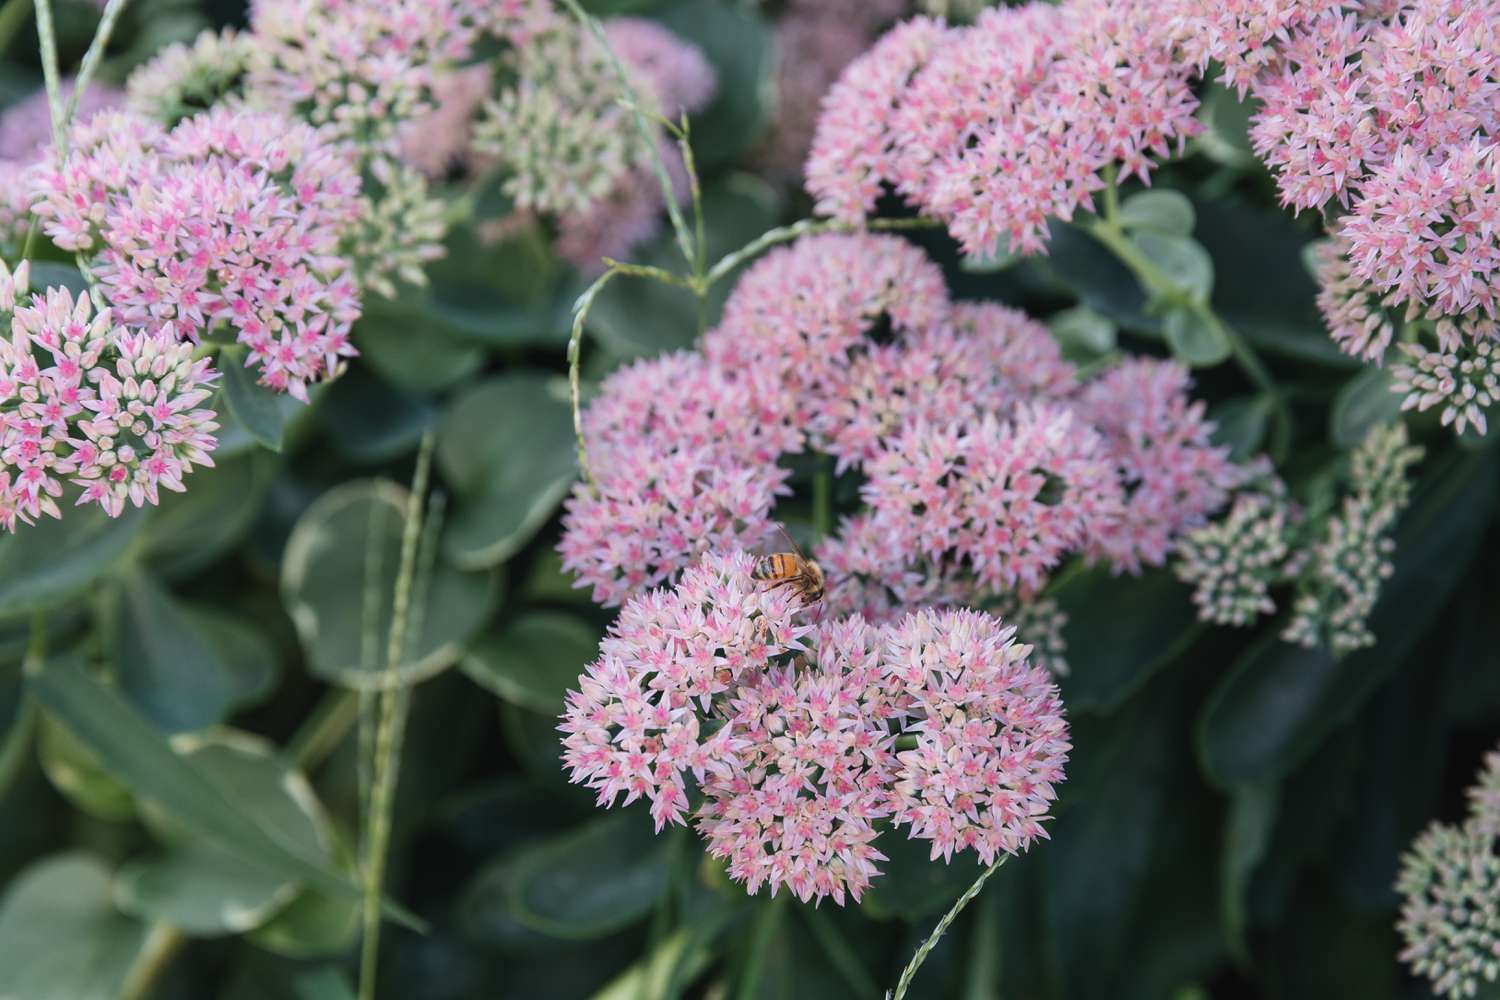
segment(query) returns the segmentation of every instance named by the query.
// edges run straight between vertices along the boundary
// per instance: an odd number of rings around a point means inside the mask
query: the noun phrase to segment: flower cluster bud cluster
[[[1500,113],[1500,3],[1434,0],[1356,3],[1345,0],[1166,0],[1066,0],[1058,4],[1036,2],[984,12],[967,27],[919,16],[897,26],[845,70],[822,105],[806,169],[807,186],[822,213],[857,223],[889,192],[944,222],[967,253],[1045,252],[1049,222],[1095,210],[1096,193],[1130,174],[1148,183],[1155,166],[1200,130],[1194,84],[1213,62],[1223,82],[1257,101],[1250,136],[1255,152],[1273,172],[1286,206],[1328,212],[1333,242],[1320,256],[1321,307],[1335,342],[1352,354],[1379,365],[1401,341],[1393,372],[1407,409],[1440,408],[1444,424],[1485,431],[1485,412],[1500,397],[1491,359],[1500,255],[1500,171],[1494,150]]]
[[[1002,620],[974,611],[918,611],[881,626],[855,616],[804,624],[808,609],[798,591],[753,579],[754,556],[734,552],[707,556],[674,585],[631,597],[568,701],[562,724],[565,766],[574,780],[595,789],[602,805],[646,799],[658,829],[691,819],[713,853],[749,891],[787,889],[803,900],[859,900],[885,860],[876,840],[888,825],[929,842],[933,859],[971,850],[983,864],[1024,850],[1041,836],[1070,745],[1057,689]]]
[[[950,301],[939,269],[914,244],[888,234],[810,236],[766,255],[747,270],[725,304],[721,323],[704,336],[701,349],[637,363],[607,378],[581,422],[593,481],[576,485],[564,519],[563,564],[603,604],[618,605],[647,588],[668,584],[706,553],[775,545],[777,500],[790,490],[790,456],[816,452],[865,504],[812,551],[826,577],[826,612],[883,624],[929,607],[1002,607],[1025,641],[1043,647],[1041,661],[1065,670],[1062,611],[1043,594],[1054,573],[1070,557],[1102,563],[1123,574],[1163,565],[1179,540],[1225,504],[1246,475],[1210,437],[1213,426],[1190,397],[1187,371],[1175,363],[1137,358],[1083,382],[1043,324],[999,304]]]
[[[1403,857],[1395,889],[1404,897],[1397,928],[1405,945],[1399,956],[1414,972],[1428,980],[1435,995],[1446,998],[1472,998],[1500,983],[1500,790],[1500,752],[1490,752],[1475,785],[1470,790],[1471,808],[1459,825],[1436,822],[1422,833]]]
[[[120,324],[112,311],[62,287],[28,292],[29,265],[23,262],[13,273],[0,263],[0,321],[6,334],[0,341],[0,528],[10,531],[43,515],[59,518],[66,498],[76,493],[75,505],[96,504],[111,516],[119,516],[127,505],[157,504],[161,490],[183,491],[183,479],[197,466],[212,466],[217,415],[206,406],[218,377],[209,360],[194,358],[192,345],[181,341],[170,322],[135,328]]]
[[[1285,485],[1265,470],[1240,492],[1225,517],[1190,532],[1178,543],[1174,568],[1179,578],[1195,587],[1193,599],[1202,620],[1220,625],[1247,626],[1278,609],[1271,591],[1284,585],[1295,588],[1290,617],[1281,635],[1285,641],[1309,647],[1323,646],[1338,657],[1376,642],[1368,623],[1385,579],[1391,575],[1394,543],[1390,536],[1400,514],[1410,501],[1409,469],[1422,457],[1422,448],[1410,444],[1404,424],[1374,426],[1349,460],[1347,493],[1337,507],[1307,512],[1289,498]]]

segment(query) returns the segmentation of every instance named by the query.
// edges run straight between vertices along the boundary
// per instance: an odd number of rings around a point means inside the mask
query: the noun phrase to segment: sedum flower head
[[[1500,859],[1495,832],[1471,820],[1458,827],[1435,823],[1420,835],[1403,858],[1395,889],[1404,897],[1397,929],[1406,944],[1399,957],[1417,974],[1429,980],[1438,997],[1468,998],[1500,980]]]
[[[992,606],[995,615],[1016,629],[1016,640],[1031,647],[1030,660],[1036,666],[1045,670],[1054,677],[1067,677],[1071,672],[1066,657],[1067,645],[1064,632],[1068,622],[1068,615],[1054,599],[1037,595],[1020,595],[1012,593],[1001,596]]]
[[[1323,538],[1311,549],[1309,565],[1301,576],[1292,618],[1282,636],[1286,641],[1306,646],[1325,645],[1337,656],[1374,644],[1375,638],[1367,623],[1379,595],[1381,584],[1394,571],[1390,558],[1395,543],[1388,537],[1400,512],[1410,501],[1411,486],[1406,473],[1422,456],[1422,448],[1410,445],[1405,427],[1400,422],[1373,428],[1351,457],[1350,479],[1352,490],[1337,514],[1329,519]]]
[[[854,359],[868,349],[871,333],[885,324],[898,336],[929,329],[949,316],[950,306],[941,271],[917,246],[893,236],[861,234],[812,236],[765,255],[746,271],[727,300],[720,325],[703,338],[703,351],[709,359],[726,370],[762,370],[775,378],[796,404],[798,425],[805,424],[846,379]]]
[[[1377,364],[1383,359],[1398,330],[1400,314],[1389,309],[1382,300],[1383,296],[1367,283],[1354,276],[1348,255],[1349,245],[1346,239],[1336,236],[1318,245],[1316,252],[1316,276],[1319,286],[1317,302],[1332,339],[1346,353]]]
[[[910,826],[910,835],[931,841],[931,857],[950,859],[954,852],[972,848],[982,863],[1026,849],[1035,838],[1047,836],[1041,824],[1050,808],[1070,745],[1059,696],[1047,673],[1028,662],[1030,648],[1014,641],[1014,629],[983,613],[963,610],[942,612],[919,611],[884,630],[884,671],[899,695],[898,710],[905,731],[916,736],[916,748],[898,752],[893,814],[897,824]]]
[[[1218,625],[1245,627],[1253,623],[1259,615],[1275,613],[1276,607],[1269,593],[1272,586],[1286,579],[1292,548],[1293,510],[1283,496],[1256,492],[1239,495],[1225,517],[1188,532],[1177,542],[1175,572],[1181,580],[1194,586],[1193,602],[1197,606],[1200,619]]]
[[[204,406],[217,376],[207,359],[193,360],[191,344],[181,344],[170,324],[150,330],[131,330],[117,324],[109,309],[97,310],[86,296],[75,299],[67,289],[54,288],[25,297],[25,264],[14,275],[0,268],[0,309],[6,313],[10,336],[0,342],[0,526],[13,531],[18,520],[27,523],[44,514],[59,518],[65,482],[81,489],[77,504],[98,503],[111,517],[121,514],[127,502],[137,507],[158,502],[160,488],[181,492],[183,478],[197,465],[213,465],[209,453],[217,446],[215,413]]]
[[[654,115],[675,121],[685,114],[702,110],[714,99],[718,84],[716,73],[701,50],[686,42],[654,20],[631,17],[616,17],[604,22],[605,37],[611,49],[631,74],[633,86],[641,97],[652,102],[648,110]]]
[[[255,39],[226,27],[218,32],[206,30],[199,34],[192,44],[174,43],[159,50],[152,59],[134,70],[126,82],[126,107],[131,111],[170,126],[203,110],[211,108],[240,93],[254,52]]]
[[[1476,782],[1468,791],[1470,802],[1470,814],[1474,822],[1490,832],[1493,836],[1500,837],[1500,748],[1487,754]]]
[[[706,552],[755,548],[774,532],[769,510],[784,491],[788,472],[776,464],[781,454],[801,450],[801,436],[789,419],[789,405],[773,383],[752,368],[732,374],[695,354],[685,352],[635,364],[612,375],[584,416],[584,427],[598,488],[580,483],[567,503],[561,543],[563,565],[604,604],[619,604],[629,595],[669,581]]]
[[[917,557],[912,539],[892,531],[867,512],[843,519],[837,534],[820,541],[813,556],[826,575],[825,613],[837,617],[855,614],[880,625],[920,608],[964,606],[975,602],[978,596],[975,586],[951,559],[932,563]]]
[[[184,121],[168,134],[138,116],[99,116],[80,131],[75,151],[61,166],[40,172],[35,186],[37,215],[59,246],[95,252],[90,267],[124,324],[150,330],[171,322],[177,334],[195,340],[221,326],[248,349],[246,362],[260,365],[262,383],[305,399],[308,385],[337,373],[342,358],[354,353],[348,332],[359,311],[358,295],[340,246],[358,210],[360,182],[349,163],[306,125],[293,125],[278,115],[219,108]]]
[[[1414,146],[1403,146],[1387,165],[1376,171],[1362,187],[1362,197],[1343,224],[1353,275],[1387,296],[1391,306],[1406,306],[1408,318],[1477,315],[1492,322],[1498,305],[1491,279],[1496,255],[1500,204],[1497,183],[1500,173],[1492,145],[1478,140],[1454,148],[1438,163]]]
[[[432,108],[433,74],[467,56],[477,33],[470,10],[453,0],[253,0],[249,20],[256,40],[248,81],[250,100],[324,128],[335,138],[352,142],[366,159],[395,155],[401,126]]]
[[[1392,366],[1391,372],[1395,382],[1394,389],[1405,393],[1401,408],[1422,411],[1441,405],[1441,422],[1461,434],[1470,425],[1482,436],[1487,430],[1486,412],[1500,397],[1500,357],[1493,340],[1486,339],[1477,343],[1461,342],[1451,350],[1431,350],[1419,344],[1401,344],[1408,362]]]
[[[1117,572],[1138,573],[1143,566],[1161,566],[1182,532],[1200,526],[1228,500],[1229,491],[1240,484],[1244,473],[1228,459],[1228,448],[1211,445],[1212,423],[1205,419],[1203,403],[1190,401],[1191,378],[1181,363],[1138,359],[1125,362],[1086,386],[1080,398],[1081,414],[1101,431],[1107,452],[1120,470],[1127,495],[1122,516],[1101,528],[1091,551],[1108,561]]]
[[[642,593],[629,600],[601,646],[601,654],[580,679],[580,690],[569,693],[562,724],[564,763],[573,781],[597,790],[601,806],[646,797],[658,830],[666,823],[683,823],[688,803],[683,775],[690,772],[700,784],[711,774],[732,775],[739,739],[733,726],[720,726],[706,732],[701,717],[732,688],[758,681],[772,660],[801,649],[810,627],[794,622],[802,600],[791,588],[766,588],[750,578],[754,557],[741,553],[710,556],[684,573],[676,587]]]
[[[804,902],[829,896],[842,906],[847,892],[857,903],[885,856],[875,848],[875,822],[888,816],[894,765],[894,737],[883,724],[894,713],[883,688],[879,632],[858,617],[819,626],[810,664],[772,667],[733,690],[723,710],[737,750],[730,770],[707,777],[697,823],[712,855],[726,859],[729,875],[753,894],[765,883],[773,896],[783,884]]]
[[[919,19],[902,27],[848,69],[825,103],[808,168],[808,185],[823,212],[852,220],[865,215],[886,184],[946,223],[968,253],[982,253],[1003,244],[1025,253],[1042,251],[1048,218],[1070,219],[1077,208],[1090,208],[1105,167],[1148,179],[1155,160],[1200,130],[1188,67],[1175,57],[1172,39],[1153,4],[1141,1],[1076,0],[1058,7],[1042,4],[984,12],[970,28],[954,29]]]
[[[475,117],[492,88],[494,72],[488,63],[480,63],[433,74],[433,108],[402,125],[399,134],[399,158],[432,180],[441,180],[457,165],[472,165],[477,158],[472,148]]]
[[[1211,60],[1220,64],[1222,81],[1243,95],[1257,75],[1276,65],[1293,32],[1306,27],[1324,15],[1352,5],[1346,0],[1173,0],[1165,6],[1173,30],[1180,38],[1184,58],[1196,64],[1202,74]]]
[[[981,586],[995,591],[1039,589],[1066,553],[1082,549],[1106,532],[1121,515],[1121,482],[1098,433],[1062,406],[1026,405],[1005,422],[988,415],[969,428],[916,425],[889,442],[885,451],[867,467],[868,481],[862,489],[881,530],[891,533],[929,561],[956,559],[968,569]]]

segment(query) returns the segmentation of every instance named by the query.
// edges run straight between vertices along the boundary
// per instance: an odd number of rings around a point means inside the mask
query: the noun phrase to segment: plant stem
[[[413,583],[417,574],[418,553],[424,521],[423,507],[430,476],[434,436],[430,429],[423,435],[411,484],[402,537],[400,564],[394,590],[392,616],[386,648],[385,681],[379,694],[380,717],[375,740],[373,782],[366,824],[364,863],[363,938],[361,950],[359,1000],[374,1000],[378,968],[381,899],[391,828],[391,815],[399,770],[399,748],[405,719],[406,691],[398,685],[398,668],[408,651]]]
[[[955,903],[939,922],[929,936],[918,949],[903,971],[889,1000],[903,1000],[917,971],[960,913],[982,890],[987,880],[1009,859],[1010,855],[1003,854],[983,872]]]
[[[67,151],[66,131],[102,59],[117,22],[129,0],[108,0],[93,38],[80,65],[73,90],[63,114],[61,123],[64,134],[58,138],[61,156]]]
[[[840,220],[805,219],[789,225],[770,230],[740,249],[721,258],[704,276],[705,287],[711,286],[729,274],[737,267],[775,245],[792,241],[806,235],[841,232],[876,231],[900,231],[932,228],[942,225],[938,220],[925,217],[911,217],[892,219],[872,219],[859,223],[851,223]]]
[[[583,27],[589,31],[605,53],[615,71],[623,91],[628,100],[640,138],[650,154],[652,167],[660,184],[679,247],[689,268],[693,268],[697,257],[693,239],[677,202],[675,190],[659,149],[659,145],[641,108],[627,71],[609,44],[599,21],[587,13],[576,0],[562,0]]]
[[[820,540],[832,533],[833,507],[833,486],[834,482],[833,455],[820,456],[818,467],[813,476],[812,514],[814,531]]]
[[[63,110],[60,92],[60,75],[56,39],[51,0],[35,0],[35,7],[40,53],[53,136],[58,160],[62,159]]]
[[[580,472],[591,488],[597,490],[597,484],[588,460],[581,415],[581,399],[580,376],[581,346],[587,316],[598,294],[622,271],[610,268],[590,285],[574,304],[573,311],[573,320],[567,354],[571,410]]]
[[[159,921],[152,924],[139,952],[129,968],[118,992],[118,1000],[144,1000],[148,997],[160,978],[187,940],[186,936],[172,925]]]

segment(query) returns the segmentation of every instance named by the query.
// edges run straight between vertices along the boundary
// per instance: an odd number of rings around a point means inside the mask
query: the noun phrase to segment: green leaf
[[[255,624],[207,604],[185,603],[181,608],[193,624],[209,642],[228,677],[232,712],[260,703],[271,694],[275,687],[280,665],[277,648],[260,624]]]
[[[237,354],[222,356],[220,368],[223,396],[229,411],[243,428],[259,443],[270,450],[279,452],[282,448],[289,414],[288,394],[276,392],[259,384],[250,370],[241,363]]]
[[[1146,296],[1133,274],[1092,235],[1076,225],[1054,222],[1050,228],[1048,254],[1039,261],[1065,289],[1069,290],[1085,305],[1128,330],[1149,335],[1160,334],[1161,318],[1148,312]]]
[[[559,263],[540,224],[533,224],[511,233],[496,246],[480,243],[473,227],[454,227],[447,240],[447,255],[428,269],[432,285],[420,302],[421,314],[461,338],[495,346],[564,346],[570,329],[570,305],[580,290],[574,280],[559,280]],[[499,217],[480,206],[487,217]]]
[[[1149,229],[1170,235],[1189,236],[1193,231],[1196,220],[1196,214],[1191,202],[1180,192],[1164,189],[1153,189],[1137,193],[1124,200],[1120,210],[1119,223],[1127,229]]]
[[[662,841],[653,834],[650,820],[642,810],[628,810],[593,821],[574,832],[520,852],[514,859],[514,882],[508,886],[508,905],[516,920],[533,929],[555,937],[586,939],[601,937],[626,927],[647,915],[667,886],[668,866]]]
[[[716,71],[717,85],[715,100],[691,119],[691,140],[700,170],[734,161],[759,140],[771,112],[771,78],[774,56],[771,32],[764,18],[753,8],[730,5],[712,0],[684,0],[656,15],[672,32],[701,49]]]
[[[116,912],[109,902],[110,874],[98,860],[79,852],[51,856],[33,864],[11,885],[0,908],[0,995],[18,1000],[115,1000],[126,973],[146,940],[147,927]]]
[[[1065,357],[1075,362],[1083,362],[1095,359],[1115,349],[1117,342],[1117,327],[1114,321],[1086,306],[1079,306],[1056,313],[1047,319],[1047,323],[1052,334],[1060,343]]]
[[[1372,427],[1400,420],[1402,397],[1395,389],[1395,383],[1388,369],[1368,366],[1342,386],[1333,402],[1329,419],[1329,434],[1333,443],[1343,449],[1351,449],[1359,445]]]
[[[1194,140],[1195,146],[1209,158],[1223,165],[1243,170],[1257,168],[1260,162],[1255,154],[1248,135],[1250,119],[1259,106],[1257,101],[1251,98],[1241,100],[1235,92],[1217,83],[1207,85],[1199,115],[1205,126],[1204,132]]]
[[[1168,343],[1177,358],[1192,367],[1210,367],[1225,361],[1232,353],[1232,347],[1222,328],[1205,315],[1202,309],[1179,306],[1171,309],[1164,318],[1164,332]]]
[[[576,687],[584,667],[598,655],[599,631],[584,621],[567,614],[543,611],[530,613],[510,622],[501,633],[479,640],[461,662],[461,668],[473,680],[506,700],[540,713],[555,715],[562,710],[565,691]]]
[[[1069,619],[1064,631],[1072,673],[1059,682],[1070,710],[1113,712],[1158,671],[1177,657],[1203,633],[1190,599],[1191,590],[1165,570],[1150,570],[1129,581],[1111,574],[1106,567],[1094,567],[1066,578],[1053,593]]]
[[[1275,407],[1275,400],[1269,395],[1262,395],[1235,397],[1218,404],[1210,409],[1210,418],[1216,426],[1211,439],[1215,445],[1229,445],[1231,460],[1240,463],[1246,462],[1259,451],[1266,436]]]
[[[243,806],[233,790],[222,786],[172,748],[163,737],[119,695],[92,679],[74,658],[55,659],[29,682],[35,697],[71,729],[137,796],[146,799],[202,841],[271,873],[348,898],[359,899],[361,890],[323,859],[307,853],[304,845],[291,843],[262,818]],[[387,902],[386,911],[406,922],[415,922],[405,912]]]
[[[214,467],[195,470],[182,493],[162,491],[160,506],[151,511],[144,535],[145,561],[159,577],[172,578],[185,576],[202,569],[238,544],[246,535],[260,510],[280,461],[260,448],[217,462]]]
[[[387,640],[394,613],[395,584],[400,565],[401,536],[409,498],[405,489],[384,481],[353,481],[327,491],[302,514],[287,541],[282,567],[281,598],[302,642],[311,672],[327,681],[360,690],[376,690],[384,683]],[[410,639],[404,661],[394,667],[398,684],[413,684],[437,674],[455,662],[496,605],[497,588],[493,574],[461,573],[439,559],[433,570],[424,603],[409,620],[419,624],[421,630]]]
[[[363,360],[384,379],[407,390],[422,392],[443,390],[476,373],[484,363],[484,348],[433,321],[420,297],[404,298],[396,301],[371,296],[366,298],[364,314],[356,325],[353,338]]]
[[[1024,255],[1010,250],[1007,242],[1002,240],[987,252],[961,256],[959,264],[962,271],[973,274],[989,274],[1004,271],[1020,261]]]
[[[38,760],[43,772],[54,787],[76,808],[85,813],[109,821],[120,822],[131,819],[136,813],[135,802],[130,790],[109,772],[96,754],[78,740],[66,727],[45,712],[40,714],[37,745]]]
[[[713,286],[701,307],[698,300],[690,291],[645,278],[617,277],[596,299],[588,317],[588,330],[621,358],[655,355],[668,350],[690,347],[701,332],[716,323],[724,301],[736,283],[736,275],[730,275]],[[706,253],[710,265],[778,224],[780,207],[776,193],[762,181],[747,175],[736,174],[707,186],[703,195]],[[633,257],[635,261],[680,273],[685,266],[672,234],[666,233]]]
[[[118,518],[109,518],[99,506],[91,505],[69,510],[65,521],[45,517],[32,526],[21,526],[17,532],[0,537],[0,617],[11,617],[59,605],[78,595],[111,570],[121,560],[146,525],[145,511],[130,507]]]
[[[298,894],[294,880],[239,858],[201,840],[178,820],[149,805],[142,813],[147,824],[168,847],[166,853],[128,863],[117,876],[115,899],[121,909],[146,919],[163,920],[200,937],[244,932],[260,926]],[[229,790],[238,803],[278,837],[308,856],[329,862],[333,828],[305,777],[288,766],[269,742],[247,733],[219,729],[209,733],[179,737],[172,742],[177,753],[222,788]],[[352,908],[357,904],[345,898],[343,905]]]
[[[360,922],[360,907],[357,901],[316,889],[303,889],[293,901],[267,922],[250,933],[247,938],[258,947],[295,959],[302,959],[338,956],[347,952],[357,936]],[[351,861],[343,867],[352,877],[355,872]]]
[[[560,380],[534,372],[516,371],[481,382],[454,400],[444,414],[437,440],[437,461],[445,479],[461,494],[445,540],[446,550],[457,566],[470,569],[499,565],[525,546],[551,517],[575,477],[576,450],[569,406]]]
[[[1385,584],[1370,621],[1378,644],[1337,660],[1324,650],[1289,645],[1270,633],[1231,667],[1205,705],[1197,726],[1198,751],[1206,773],[1220,787],[1271,781],[1289,773],[1350,718],[1413,649],[1460,579],[1488,522],[1497,493],[1497,465],[1492,455],[1460,454],[1433,470],[1396,529],[1395,573]]]
[[[120,691],[161,730],[169,733],[199,730],[223,721],[236,703],[239,688],[233,667],[222,659],[218,648],[196,619],[151,577],[134,571],[123,576],[115,589],[116,623],[110,648]]]
[[[1251,879],[1268,848],[1278,815],[1279,788],[1276,784],[1245,785],[1233,790],[1224,837],[1221,872],[1221,896],[1222,920],[1231,952],[1243,966],[1250,963],[1248,897]]]
[[[1182,295],[1195,302],[1207,302],[1212,291],[1214,280],[1214,262],[1204,247],[1191,238],[1143,228],[1132,234],[1130,238],[1143,255],[1159,268],[1174,288]]]
[[[193,936],[212,937],[243,933],[260,925],[296,894],[295,886],[259,868],[218,852],[193,851],[189,849],[127,862],[117,874],[113,889],[115,902],[123,912],[148,921],[162,920]]]
[[[76,297],[87,294],[89,287],[89,281],[76,266],[56,261],[34,260],[30,262],[28,286],[34,290],[41,290],[51,287],[66,287]]]
[[[372,464],[387,462],[416,449],[423,431],[435,420],[436,410],[428,398],[410,393],[381,379],[363,368],[348,372],[329,387],[318,407],[318,415],[329,445],[355,463]]]

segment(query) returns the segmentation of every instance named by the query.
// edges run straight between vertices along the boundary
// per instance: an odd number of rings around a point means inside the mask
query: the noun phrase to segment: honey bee
[[[751,574],[753,579],[769,583],[773,586],[789,585],[799,593],[807,604],[815,604],[821,601],[824,595],[825,581],[823,572],[816,562],[806,558],[800,549],[783,528],[781,532],[794,551],[773,553],[759,558],[753,566]]]

